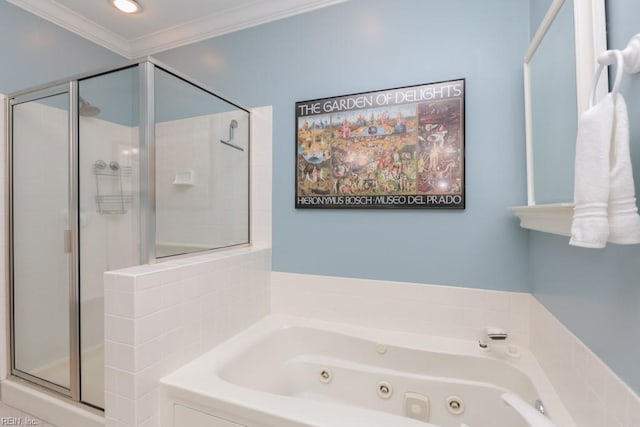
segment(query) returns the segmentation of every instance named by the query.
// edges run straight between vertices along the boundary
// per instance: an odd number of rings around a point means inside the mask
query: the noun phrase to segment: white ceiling
[[[126,15],[116,10],[109,0],[5,0],[115,52],[128,58],[136,58],[231,32],[343,2],[349,0],[137,0],[143,9],[141,13]]]

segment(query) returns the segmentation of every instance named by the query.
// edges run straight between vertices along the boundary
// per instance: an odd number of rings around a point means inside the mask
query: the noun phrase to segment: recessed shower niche
[[[217,96],[169,67],[150,59],[109,70],[9,95],[9,147],[10,211],[11,374],[97,408],[104,408],[104,341],[113,337],[103,336],[104,322],[118,322],[117,318],[104,317],[103,272],[158,261],[164,258],[249,243],[249,195],[250,111]]]

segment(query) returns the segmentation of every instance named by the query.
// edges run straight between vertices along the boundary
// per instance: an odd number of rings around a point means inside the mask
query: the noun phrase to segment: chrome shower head
[[[98,107],[92,105],[87,101],[81,97],[79,97],[79,114],[80,116],[89,117],[94,117],[98,115],[101,111]]]

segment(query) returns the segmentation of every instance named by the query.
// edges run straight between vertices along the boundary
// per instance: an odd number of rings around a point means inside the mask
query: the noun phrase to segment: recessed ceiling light
[[[134,0],[111,0],[111,2],[116,8],[125,13],[136,13],[142,10],[141,6]]]

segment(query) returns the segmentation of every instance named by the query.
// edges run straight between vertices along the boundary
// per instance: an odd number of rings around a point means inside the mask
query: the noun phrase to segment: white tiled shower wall
[[[245,149],[249,138],[248,116],[242,109],[227,112],[157,123],[155,131],[156,147],[156,240],[166,246],[201,246],[214,241],[217,247],[229,246],[246,238],[246,221],[248,206],[246,192],[241,190],[248,186],[247,151],[240,151],[218,142],[229,139],[229,123],[234,120],[239,123],[234,133],[233,143]],[[176,176],[181,173],[190,173],[193,180],[189,185],[175,183]]]

